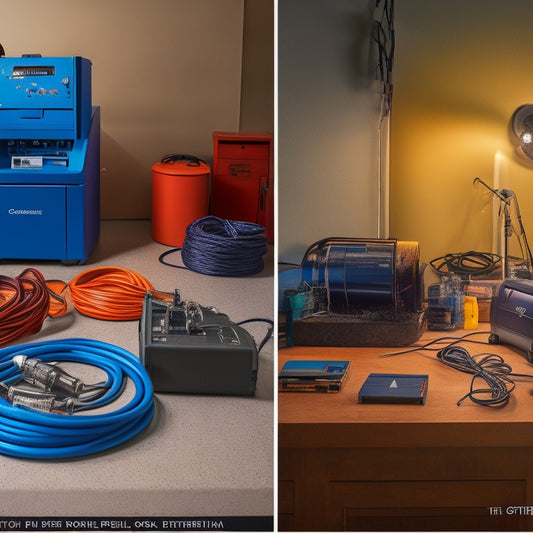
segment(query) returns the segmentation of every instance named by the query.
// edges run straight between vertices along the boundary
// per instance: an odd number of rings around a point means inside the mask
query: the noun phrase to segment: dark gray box
[[[248,332],[231,321],[226,314],[219,313],[215,308],[203,307],[194,302],[181,302],[177,290],[172,304],[153,298],[152,292],[147,292],[143,306],[143,312],[140,322],[140,358],[151,379],[155,392],[192,393],[230,395],[254,395],[257,377],[258,357],[254,340]]]

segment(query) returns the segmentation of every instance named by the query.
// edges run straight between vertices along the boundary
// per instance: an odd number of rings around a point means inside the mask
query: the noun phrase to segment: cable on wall
[[[390,112],[392,104],[393,84],[393,70],[395,46],[394,11],[394,0],[376,0],[376,9],[379,13],[375,15],[372,34],[378,50],[378,59],[377,70],[378,76],[382,83],[382,92],[384,99],[384,105],[382,113],[382,117],[386,115]]]
[[[263,270],[264,266],[263,256],[267,251],[268,243],[263,226],[249,222],[225,220],[211,215],[194,221],[186,228],[186,235],[182,247],[169,250],[160,255],[159,260],[162,264],[178,268],[186,268],[199,273],[216,276],[236,277],[253,275]],[[185,267],[168,263],[163,260],[166,256],[181,249],[181,257]]]
[[[378,205],[377,235],[388,239],[389,233],[389,157],[390,133],[390,116],[392,108],[393,86],[393,70],[395,46],[394,13],[394,0],[376,0],[373,26],[372,31],[372,37],[377,47],[377,56],[376,77],[381,83],[381,94],[380,113],[378,125],[378,147],[379,161],[377,191]]]
[[[154,405],[152,384],[146,371],[137,357],[120,347],[94,340],[75,338],[18,345],[0,349],[0,392],[4,392],[0,401],[0,453],[12,456],[36,459],[52,459],[76,457],[99,452],[116,446],[130,439],[146,427],[153,417]],[[134,396],[125,404],[113,410],[99,414],[79,414],[67,415],[39,410],[52,404],[43,400],[36,401],[28,396],[21,403],[24,407],[14,406],[8,401],[10,388],[17,379],[23,378],[20,368],[12,358],[22,354],[30,360],[36,358],[45,362],[71,362],[91,365],[99,368],[107,374],[108,378],[105,384],[106,394],[97,396],[93,408],[111,404],[121,394],[125,379],[129,377],[135,388]]]

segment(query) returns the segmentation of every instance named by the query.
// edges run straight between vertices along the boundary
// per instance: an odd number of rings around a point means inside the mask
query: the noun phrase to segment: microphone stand
[[[512,190],[506,189],[497,190],[490,187],[482,180],[477,176],[472,183],[478,182],[486,188],[493,194],[503,203],[504,223],[504,236],[503,279],[509,279],[509,267],[508,246],[509,240],[513,232],[510,208],[513,197],[515,202],[519,226],[521,230],[521,234],[518,238],[522,249],[522,253],[524,253],[520,239],[521,237],[524,241],[526,260],[530,278],[532,273],[533,259],[527,241],[521,220],[521,217],[516,195]]]

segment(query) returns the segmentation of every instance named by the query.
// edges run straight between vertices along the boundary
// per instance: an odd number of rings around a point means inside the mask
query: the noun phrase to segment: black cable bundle
[[[481,354],[473,358],[466,349],[460,346],[450,345],[438,352],[437,357],[441,362],[460,371],[473,374],[470,390],[466,395],[457,402],[458,406],[465,398],[469,398],[475,403],[486,406],[501,405],[508,404],[511,392],[515,389],[515,384],[508,376],[513,375],[511,366],[505,362],[501,356],[494,354]],[[489,388],[474,389],[474,387],[477,378],[485,381]]]
[[[501,265],[501,257],[495,254],[484,252],[469,251],[462,253],[449,253],[443,256],[434,259],[430,261],[430,265],[439,273],[454,273],[463,277],[467,277],[471,275],[486,275],[492,273],[495,269]]]
[[[263,257],[266,253],[268,244],[264,227],[255,223],[225,220],[214,216],[208,216],[192,222],[186,229],[186,234],[181,251],[182,261],[187,268],[196,272],[209,275],[233,277],[246,276],[260,272],[264,266]],[[159,258],[162,263],[171,266],[175,266],[161,260],[167,255],[181,248],[176,248],[163,253]]]
[[[437,358],[444,364],[450,367],[463,372],[473,374],[469,393],[462,397],[457,403],[459,406],[466,397],[480,405],[485,406],[506,405],[515,386],[514,382],[509,376],[531,379],[533,375],[527,374],[513,373],[511,366],[504,361],[502,357],[496,354],[487,353],[471,356],[465,348],[456,344],[460,342],[466,341],[484,345],[483,341],[470,340],[470,336],[491,333],[486,331],[476,331],[457,337],[451,336],[434,339],[423,345],[392,353],[382,354],[382,358],[425,350],[437,350]],[[484,380],[489,388],[474,389],[475,382],[480,379]],[[441,343],[448,340],[452,341],[441,349],[430,348],[432,345]]]

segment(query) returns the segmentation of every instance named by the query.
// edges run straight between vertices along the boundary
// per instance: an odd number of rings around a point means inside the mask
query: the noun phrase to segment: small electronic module
[[[155,392],[219,394],[242,395],[254,395],[258,368],[258,352],[253,338],[247,331],[231,321],[228,316],[211,307],[204,307],[193,301],[181,301],[179,291],[175,290],[172,304],[154,298],[150,291],[146,293],[140,325],[140,358],[151,378]]]

